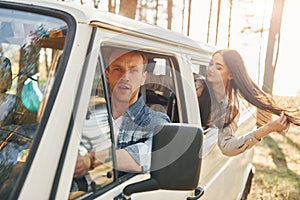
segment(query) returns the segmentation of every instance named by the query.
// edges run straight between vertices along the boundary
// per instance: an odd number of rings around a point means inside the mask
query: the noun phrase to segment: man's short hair
[[[131,50],[118,48],[106,48],[105,51],[104,55],[104,59],[106,64],[106,68],[108,68],[109,67],[111,63],[110,64],[110,59],[112,54],[117,51],[120,51],[121,55],[122,55],[133,52],[134,53],[140,54],[142,56],[143,62],[143,68],[145,72],[148,63],[148,59],[145,53],[135,50]],[[114,60],[119,57],[121,56],[117,56]]]

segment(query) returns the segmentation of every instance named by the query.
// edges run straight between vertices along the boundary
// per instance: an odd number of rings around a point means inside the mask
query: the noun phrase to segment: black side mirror
[[[192,127],[188,125],[180,124],[165,124],[157,127],[153,138],[150,179],[129,185],[125,187],[122,194],[114,199],[130,199],[130,194],[161,189],[172,190],[194,190],[197,186],[199,181],[201,165],[201,158],[200,154],[203,140],[203,133],[201,129],[196,127]]]

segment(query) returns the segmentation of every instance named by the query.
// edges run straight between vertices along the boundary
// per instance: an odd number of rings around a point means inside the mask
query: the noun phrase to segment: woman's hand
[[[289,124],[289,123],[286,116],[285,116],[284,112],[282,112],[279,117],[278,119],[271,121],[266,124],[258,129],[253,133],[255,138],[258,140],[259,140],[265,136],[272,132],[274,132],[285,133],[282,131],[284,131],[288,128]]]
[[[287,118],[284,113],[285,112],[281,112],[281,113],[278,119],[272,121],[266,124],[270,128],[271,132],[278,132],[280,133],[287,129],[289,125]]]

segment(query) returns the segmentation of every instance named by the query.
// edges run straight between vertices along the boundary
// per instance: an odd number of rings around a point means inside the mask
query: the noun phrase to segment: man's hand
[[[79,154],[78,155],[76,163],[75,170],[73,176],[74,178],[78,178],[83,176],[86,175],[91,166],[91,160],[88,152],[87,154],[83,155],[83,156]]]

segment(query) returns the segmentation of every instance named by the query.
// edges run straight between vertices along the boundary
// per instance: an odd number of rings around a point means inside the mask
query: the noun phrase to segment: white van
[[[186,199],[220,199],[224,200],[245,199],[250,189],[254,168],[252,164],[253,149],[234,157],[223,156],[217,145],[217,130],[211,127],[204,130],[201,125],[201,117],[193,79],[193,73],[203,73],[215,48],[195,42],[180,34],[108,13],[77,6],[62,2],[35,0],[1,0],[0,5],[0,128],[0,199],[138,199],[142,200],[159,199],[181,200]],[[151,170],[150,174],[118,174],[115,169],[115,149],[113,143],[113,128],[108,87],[105,78],[106,54],[112,47],[138,51],[147,55],[148,61],[147,69],[149,78],[141,90],[147,105],[169,115],[172,123],[159,126],[153,140]],[[88,173],[89,180],[86,191],[74,187],[73,174],[78,152],[82,153],[80,149],[80,143],[85,136],[94,139],[86,145],[95,150],[108,149],[111,157]],[[241,114],[239,134],[252,130],[255,126],[254,110],[245,103],[245,109]],[[159,150],[167,145],[163,152]]]

